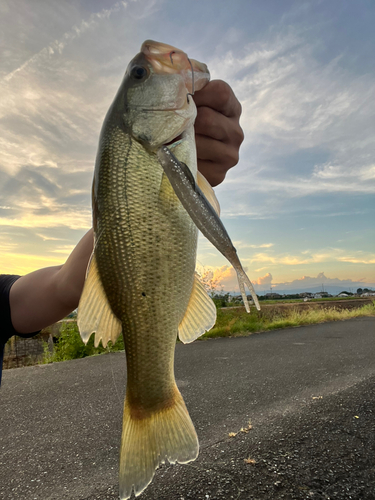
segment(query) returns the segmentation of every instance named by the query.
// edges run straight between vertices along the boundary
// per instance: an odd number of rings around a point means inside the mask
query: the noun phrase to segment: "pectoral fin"
[[[193,287],[187,310],[179,326],[178,331],[179,339],[184,343],[191,343],[213,327],[216,321],[216,307],[214,303],[207,293],[203,285],[197,276],[195,276]]]
[[[95,253],[91,260],[84,287],[78,308],[77,323],[82,340],[87,343],[92,333],[95,332],[95,339],[94,344],[97,348],[101,339],[105,348],[109,340],[114,344],[122,330],[121,322],[113,313],[104,291],[98,271],[95,255]]]

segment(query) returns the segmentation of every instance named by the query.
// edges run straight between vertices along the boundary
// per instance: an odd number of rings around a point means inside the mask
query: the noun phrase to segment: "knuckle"
[[[242,112],[242,106],[239,100],[235,97],[235,99],[237,103],[238,116],[241,116]]]
[[[235,95],[233,90],[229,84],[222,80],[215,80],[215,91],[219,97],[221,102],[225,103],[231,110],[234,116],[240,117],[242,110],[242,106],[241,104]]]
[[[235,140],[238,145],[241,145],[243,142],[245,137],[244,134],[243,130],[239,125],[235,133]]]
[[[210,108],[206,107],[202,107],[198,108],[197,116],[195,122],[195,126],[200,128],[203,129],[211,128],[213,125],[214,118],[214,114],[212,110]]]
[[[225,82],[221,80],[216,80],[215,83],[216,83],[216,87],[215,91],[219,94],[223,101],[228,102],[232,98],[233,94],[233,92],[230,86]]]
[[[211,185],[214,187],[220,184],[224,181],[226,174],[226,172],[218,172],[216,174],[212,180]]]
[[[227,147],[221,158],[221,164],[226,167],[226,170],[228,170],[237,164],[239,160],[239,152],[237,148],[235,148],[231,147],[231,148]]]

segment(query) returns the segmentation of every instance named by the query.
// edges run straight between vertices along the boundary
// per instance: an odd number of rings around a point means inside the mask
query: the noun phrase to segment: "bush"
[[[44,348],[44,357],[43,362],[48,363],[83,358],[89,356],[100,354],[104,352],[123,350],[124,348],[122,334],[114,346],[113,347],[110,341],[105,349],[100,342],[98,347],[94,347],[94,339],[95,335],[92,335],[86,345],[85,345],[80,336],[76,322],[70,322],[68,323],[64,323],[60,331],[60,335],[56,343],[53,347],[53,351],[51,354],[47,342]]]

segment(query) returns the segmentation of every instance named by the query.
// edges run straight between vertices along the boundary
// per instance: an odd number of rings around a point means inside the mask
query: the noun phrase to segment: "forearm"
[[[39,330],[61,319],[77,307],[83,287],[87,267],[93,246],[93,233],[91,229],[81,240],[75,248],[64,265],[41,269],[20,278],[13,285],[10,292],[10,302],[12,323],[16,331],[20,333],[28,333]]]

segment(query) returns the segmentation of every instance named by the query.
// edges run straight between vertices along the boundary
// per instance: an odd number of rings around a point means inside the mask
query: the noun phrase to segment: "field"
[[[329,300],[289,303],[278,301],[277,304],[262,303],[260,313],[253,308],[251,314],[247,314],[243,307],[231,307],[218,309],[218,315],[216,324],[214,328],[205,334],[202,338],[225,337],[230,336],[247,335],[250,333],[311,324],[316,324],[329,321],[338,321],[361,316],[375,316],[375,302],[368,299],[354,299],[350,300]]]
[[[200,340],[218,337],[242,336],[257,332],[320,323],[330,321],[338,321],[361,316],[375,316],[375,301],[365,298],[300,302],[263,301],[259,313],[253,306],[249,315],[242,306],[218,308],[217,313],[217,321],[214,327],[200,338]],[[93,335],[86,346],[81,340],[75,320],[70,319],[51,326],[32,339],[22,339],[18,337],[12,337],[6,346],[4,360],[4,368],[10,368],[62,361],[100,354],[105,352],[123,350],[124,346],[122,336],[118,340],[115,345],[93,347]]]

